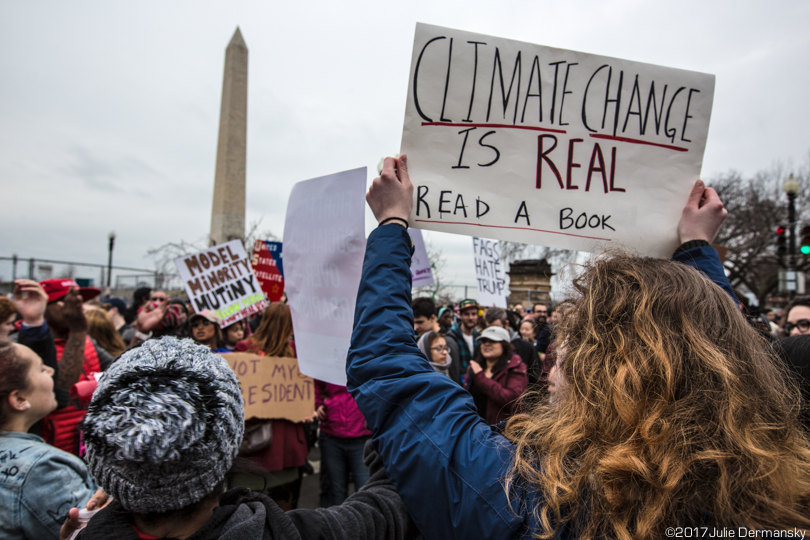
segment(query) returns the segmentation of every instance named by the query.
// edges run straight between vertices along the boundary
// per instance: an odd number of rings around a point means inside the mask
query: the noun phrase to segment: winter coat
[[[327,435],[340,438],[353,438],[370,436],[371,432],[366,428],[365,419],[345,387],[318,380],[315,380],[315,405],[316,411],[320,406],[324,406],[325,418],[320,424],[320,431]]]
[[[458,352],[458,360],[457,365],[461,375],[464,373],[469,365],[469,362],[475,357],[478,348],[477,339],[481,333],[474,327],[472,336],[474,345],[473,350],[470,349],[465,339],[459,322],[456,322],[452,328],[447,332],[446,336],[448,341],[453,341],[456,345]]]
[[[425,538],[460,539],[507,539],[530,538],[542,529],[534,511],[543,503],[543,494],[519,482],[511,484],[508,497],[502,482],[514,460],[514,447],[477,414],[470,394],[447,378],[434,372],[413,338],[410,265],[413,246],[407,231],[396,223],[377,227],[368,238],[362,275],[356,303],[354,329],[347,361],[348,387],[373,433],[373,441],[383,460],[388,474]],[[716,252],[710,247],[694,247],[675,258],[700,268],[728,293],[731,289]],[[571,531],[565,527],[557,533],[560,538],[571,537]]]
[[[71,403],[66,406],[55,410],[46,416],[42,422],[42,431],[45,441],[69,453],[79,455],[78,423],[85,417],[86,410],[76,408]],[[78,382],[88,381],[94,377],[94,373],[102,371],[99,355],[95,345],[89,336],[85,339],[84,361]],[[67,343],[67,339],[56,339],[55,343],[58,359],[60,362]]]
[[[465,386],[473,395],[482,394],[485,401],[484,411],[479,407],[479,413],[490,426],[507,419],[514,413],[514,405],[516,400],[528,387],[527,367],[517,354],[513,354],[506,366],[496,366],[491,378],[487,378],[482,371],[476,375],[470,366],[465,379]]]
[[[77,457],[45,443],[41,437],[27,433],[0,431],[0,537],[4,540],[19,540],[30,539],[45,540],[58,538],[60,529],[70,509],[74,507],[83,508],[95,492],[96,488],[84,462]]]
[[[372,474],[366,485],[339,506],[313,510],[293,510],[285,513],[267,496],[242,488],[233,489],[222,495],[211,518],[187,540],[299,540],[328,538],[336,540],[411,540],[419,535],[402,501],[387,477],[380,458],[369,441],[366,445],[364,459]],[[118,501],[114,501],[92,518],[78,536],[78,540],[137,540],[138,536],[128,519],[128,514]]]

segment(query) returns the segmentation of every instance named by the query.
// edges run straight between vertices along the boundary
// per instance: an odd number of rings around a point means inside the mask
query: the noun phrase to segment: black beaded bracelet
[[[392,221],[396,221],[401,222],[401,224],[406,230],[409,226],[409,224],[407,220],[399,217],[390,217],[386,219],[379,223],[379,226],[382,226]]]

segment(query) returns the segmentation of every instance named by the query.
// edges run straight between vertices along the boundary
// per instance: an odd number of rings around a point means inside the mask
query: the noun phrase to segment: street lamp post
[[[111,283],[111,275],[112,269],[113,253],[115,237],[116,236],[114,231],[109,233],[108,265],[107,274],[107,281],[106,285],[109,290]]]
[[[787,280],[791,300],[795,297],[798,284],[796,269],[796,232],[795,201],[800,189],[799,185],[792,173],[783,186],[783,191],[788,195],[789,231],[789,255]]]

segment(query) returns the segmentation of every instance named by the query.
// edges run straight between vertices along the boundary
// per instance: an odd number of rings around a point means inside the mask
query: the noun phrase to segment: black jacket
[[[220,503],[204,526],[192,535],[187,540],[294,540],[306,539],[365,540],[379,539],[392,540],[409,540],[417,537],[419,533],[409,516],[403,502],[386,476],[381,459],[369,441],[366,445],[364,459],[371,472],[370,480],[356,493],[339,506],[313,510],[295,510],[285,513],[267,496],[242,488],[231,489],[220,497]],[[78,540],[137,540],[137,535],[129,520],[129,514],[116,500],[94,516],[78,536]]]

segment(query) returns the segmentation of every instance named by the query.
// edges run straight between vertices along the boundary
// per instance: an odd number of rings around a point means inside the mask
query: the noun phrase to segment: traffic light
[[[775,235],[775,243],[777,247],[777,255],[780,257],[787,255],[787,234],[786,236],[787,229],[785,225],[780,225],[776,228]]]
[[[801,229],[800,244],[800,253],[804,255],[810,255],[810,225],[806,225]]]

